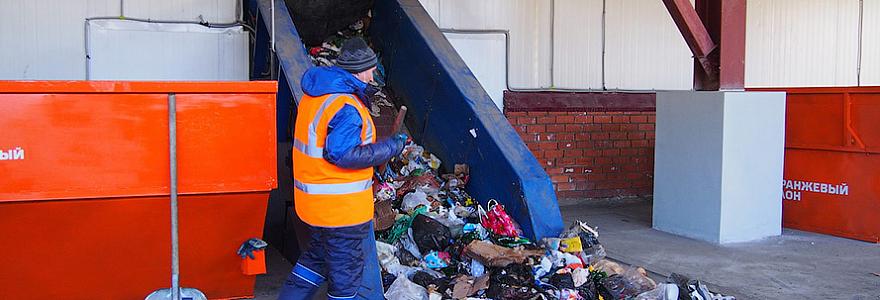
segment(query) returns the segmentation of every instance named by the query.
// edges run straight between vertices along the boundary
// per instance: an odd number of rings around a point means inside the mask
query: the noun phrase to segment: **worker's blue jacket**
[[[361,169],[382,164],[398,153],[404,141],[396,139],[386,139],[373,144],[361,145],[361,130],[363,122],[355,107],[346,104],[330,121],[323,156],[329,162],[339,167],[349,169]],[[361,81],[352,74],[338,67],[314,67],[307,70],[302,77],[301,83],[302,91],[311,96],[316,97],[321,95],[342,93],[355,95],[366,107],[370,107],[370,97],[378,90],[368,84]]]

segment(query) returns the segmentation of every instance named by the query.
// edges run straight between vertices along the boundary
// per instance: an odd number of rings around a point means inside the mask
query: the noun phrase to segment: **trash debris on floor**
[[[375,193],[377,225],[375,229],[386,299],[547,299],[590,300],[607,299],[674,300],[681,299],[726,300],[734,298],[710,293],[702,283],[676,274],[666,283],[657,284],[643,268],[622,265],[607,259],[604,247],[599,241],[599,232],[584,222],[576,221],[557,237],[533,241],[524,237],[519,226],[497,200],[489,199],[484,206],[468,194],[465,188],[469,178],[467,165],[456,164],[452,174],[440,174],[442,161],[419,145],[410,142],[400,156],[391,160],[383,174],[378,174]]]

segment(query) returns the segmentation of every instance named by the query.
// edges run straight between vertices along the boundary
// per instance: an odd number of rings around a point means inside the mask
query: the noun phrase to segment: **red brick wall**
[[[653,190],[654,135],[655,111],[632,111],[628,112],[612,111],[565,111],[561,112],[547,111],[506,111],[505,115],[537,159],[544,167],[554,184],[558,197],[563,198],[583,197],[596,198],[620,196],[649,195]]]

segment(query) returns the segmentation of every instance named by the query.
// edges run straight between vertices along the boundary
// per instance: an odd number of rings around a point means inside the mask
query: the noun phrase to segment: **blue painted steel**
[[[277,122],[279,143],[286,143],[290,137],[292,128],[290,126],[295,115],[295,106],[292,101],[299,102],[303,95],[301,87],[301,79],[304,72],[313,65],[291,19],[286,5],[283,0],[251,0],[256,1],[260,15],[259,19],[260,27],[268,29],[271,33],[271,1],[275,1],[275,32],[275,56],[280,66],[278,77],[279,83],[279,89],[277,99]],[[371,234],[362,241],[365,255],[365,267],[362,279],[362,285],[358,293],[357,299],[384,299],[380,267],[377,258],[375,236]],[[279,161],[279,165],[285,165],[285,161]],[[288,257],[290,261],[295,261],[295,257]],[[256,44],[258,48],[265,44]],[[306,236],[296,238],[308,238]]]
[[[553,187],[549,177],[487,94],[466,65],[417,0],[377,0],[374,7],[371,29],[373,42],[379,49],[386,72],[387,84],[409,109],[406,120],[410,132],[429,149],[440,157],[448,169],[455,163],[468,163],[471,173],[468,191],[483,203],[493,198],[504,204],[507,210],[520,224],[528,237],[538,238],[558,235],[564,227]]]
[[[253,56],[251,71],[251,78],[262,79],[268,74],[269,63],[271,54],[269,47],[270,40],[269,31],[265,23],[258,19],[255,35],[256,35],[254,43]],[[251,10],[254,12],[259,16],[259,10]],[[256,0],[250,2],[256,5]]]
[[[275,19],[274,28],[275,45],[274,54],[281,68],[278,76],[286,78],[293,100],[298,102],[303,93],[300,87],[300,82],[303,72],[313,65],[293,23],[284,0],[257,0],[259,8],[260,20],[263,24],[259,27],[267,28],[271,38],[272,33],[271,16],[272,18],[271,2],[275,1]],[[289,113],[277,120],[278,136],[281,142],[288,141]],[[289,98],[284,100],[279,97],[278,110],[286,109],[287,112],[293,107]],[[265,45],[256,45],[260,47]]]

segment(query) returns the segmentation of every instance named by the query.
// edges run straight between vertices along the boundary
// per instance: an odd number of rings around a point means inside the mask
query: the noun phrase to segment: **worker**
[[[293,175],[295,208],[298,215],[309,227],[310,232],[308,249],[300,256],[279,295],[279,299],[311,299],[321,282],[328,281],[328,299],[354,299],[360,287],[364,264],[363,240],[372,234],[373,200],[372,182],[373,168],[400,154],[407,139],[406,134],[397,134],[377,143],[375,126],[368,109],[370,97],[379,90],[370,85],[377,62],[377,56],[361,37],[344,41],[336,66],[310,68],[302,77],[301,84],[304,95],[298,105],[293,144]]]

